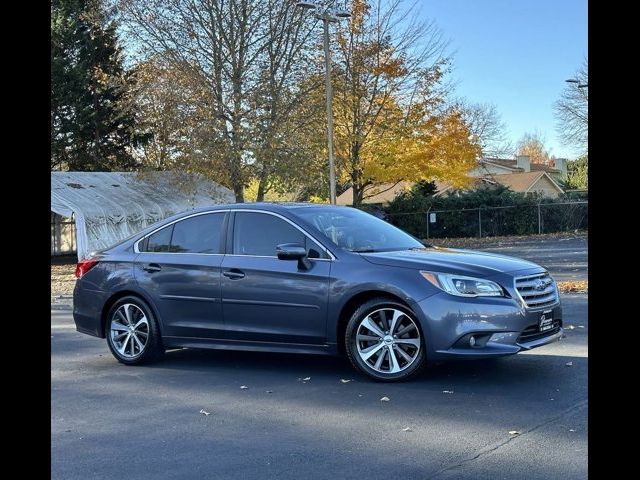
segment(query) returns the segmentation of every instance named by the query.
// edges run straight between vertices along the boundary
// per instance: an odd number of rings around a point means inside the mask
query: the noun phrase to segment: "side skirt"
[[[322,355],[338,355],[337,349],[335,344],[326,344],[320,345],[288,343],[280,343],[238,340],[182,337],[164,336],[162,340],[165,348],[195,348],[225,350],[254,351],[284,353],[317,354]]]

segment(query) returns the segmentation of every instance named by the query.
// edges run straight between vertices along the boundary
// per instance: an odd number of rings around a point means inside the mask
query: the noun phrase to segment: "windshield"
[[[295,209],[293,213],[315,227],[327,236],[337,246],[353,252],[376,252],[424,248],[424,245],[403,231],[376,217],[355,208],[341,207],[329,207],[325,208],[311,207]]]

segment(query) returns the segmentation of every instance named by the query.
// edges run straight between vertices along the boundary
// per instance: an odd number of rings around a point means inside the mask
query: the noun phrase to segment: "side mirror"
[[[312,264],[308,259],[306,249],[302,245],[295,243],[289,243],[285,244],[281,244],[276,246],[276,253],[279,260],[298,260],[298,268],[302,270],[306,270],[310,269]]]

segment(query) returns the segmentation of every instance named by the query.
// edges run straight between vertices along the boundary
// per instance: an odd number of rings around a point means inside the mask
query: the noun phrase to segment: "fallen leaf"
[[[443,390],[442,393],[447,394],[452,394],[455,392],[451,390]]]
[[[507,432],[511,435],[519,435],[521,432],[514,430]]]
[[[201,409],[199,413],[204,415],[206,416],[210,415],[210,412],[205,411],[207,410]]]
[[[272,390],[268,390],[267,389],[266,393],[270,394],[274,392]]]
[[[574,364],[572,362],[568,362],[567,361],[566,366],[571,366]]]
[[[358,394],[358,397],[362,397],[363,395],[362,394]]]
[[[240,389],[248,389],[248,387],[244,385],[240,386]]]
[[[413,430],[413,429],[409,427],[406,427],[401,430],[404,432],[412,432]]]
[[[352,381],[352,379],[341,379],[340,382],[344,384],[348,383]]]
[[[302,380],[306,382],[307,381],[311,380],[311,377],[306,377],[302,379]]]
[[[557,283],[557,287],[561,293],[588,293],[588,281],[562,281]],[[574,269],[574,271],[578,271],[578,269]]]
[[[384,397],[380,398],[380,401],[385,402],[389,402],[390,400],[390,398],[386,396],[382,396]]]

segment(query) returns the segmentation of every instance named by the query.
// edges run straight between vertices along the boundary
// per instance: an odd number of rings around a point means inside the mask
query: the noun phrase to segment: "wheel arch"
[[[118,300],[127,296],[136,297],[145,302],[146,304],[151,310],[157,322],[158,328],[162,337],[163,328],[162,321],[154,304],[144,293],[134,289],[128,288],[113,293],[104,304],[100,316],[100,328],[101,338],[105,338],[106,336],[105,332],[108,312],[111,308]]]
[[[351,317],[360,305],[374,298],[383,298],[400,304],[411,310],[415,314],[414,310],[405,299],[395,294],[388,291],[371,289],[359,292],[352,295],[344,304],[339,313],[336,328],[336,343],[339,355],[346,355],[345,342],[346,327]]]

